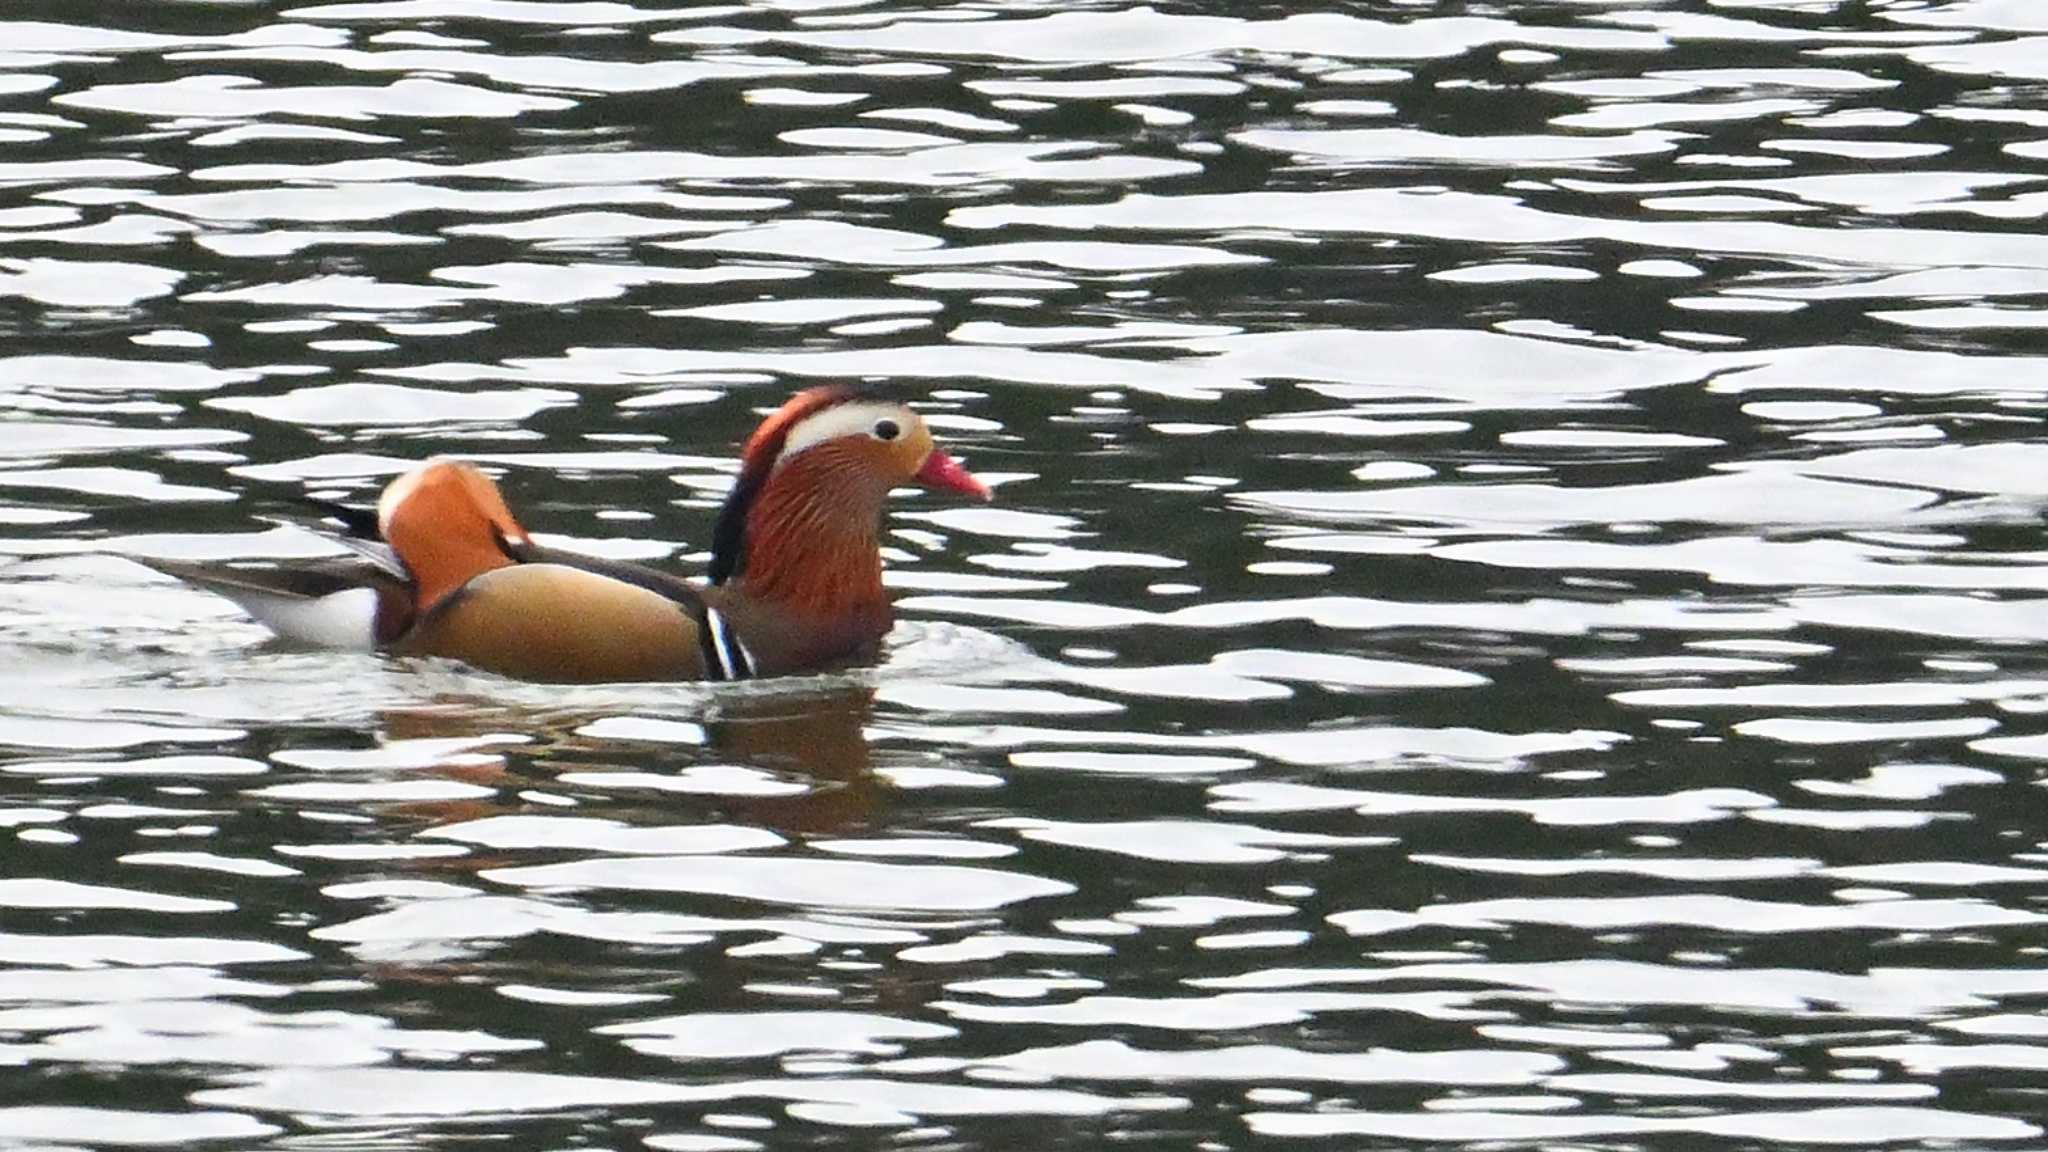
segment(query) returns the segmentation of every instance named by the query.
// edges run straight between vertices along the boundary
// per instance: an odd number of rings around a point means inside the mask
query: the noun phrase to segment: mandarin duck
[[[892,622],[879,549],[882,514],[890,489],[912,482],[987,502],[992,493],[935,443],[922,417],[904,405],[836,385],[802,391],[765,419],[744,445],[739,474],[715,522],[707,580],[700,584],[645,565],[603,559],[536,544],[513,516],[495,483],[471,463],[433,459],[392,480],[373,510],[325,506],[349,526],[344,543],[369,563],[256,569],[156,560],[143,563],[232,600],[282,638],[318,646],[455,658],[484,670],[526,680],[555,682],[730,680],[808,671],[874,656]]]

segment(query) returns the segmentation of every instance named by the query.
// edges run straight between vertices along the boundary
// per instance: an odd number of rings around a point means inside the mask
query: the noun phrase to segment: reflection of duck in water
[[[694,584],[653,568],[540,547],[514,519],[493,482],[471,464],[432,460],[387,485],[375,512],[339,510],[358,537],[351,544],[373,561],[339,573],[333,569],[248,569],[150,560],[151,565],[230,598],[282,637],[314,644],[458,658],[485,670],[537,681],[723,680],[806,671],[874,655],[892,620],[879,554],[880,521],[889,490],[911,482],[989,500],[989,490],[935,444],[923,420],[907,406],[839,386],[800,392],[762,423],[743,448],[740,474],[716,523],[708,584]]]
[[[477,701],[384,712],[378,725],[384,741],[443,743],[449,755],[426,769],[433,776],[494,789],[495,796],[404,803],[390,811],[439,826],[522,812],[550,811],[513,799],[525,789],[574,792],[580,799],[572,814],[655,826],[675,821],[678,807],[719,812],[739,823],[798,834],[827,833],[870,818],[884,791],[870,773],[870,749],[864,732],[874,703],[871,686],[820,679],[790,682],[791,691],[720,690],[699,713],[703,742],[667,740],[656,730],[643,739],[620,727],[590,725],[617,715],[612,709],[542,712]],[[714,780],[688,785],[693,770],[731,765],[768,774],[725,786]],[[423,866],[467,871],[504,860],[480,857],[485,863],[429,860]]]

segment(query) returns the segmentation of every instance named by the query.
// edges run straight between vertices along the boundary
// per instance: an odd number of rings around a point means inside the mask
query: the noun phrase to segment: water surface
[[[712,6],[486,0],[113,6],[15,0],[0,19],[0,836],[0,1059],[15,1068],[0,1118],[7,1146],[395,1146],[498,1138],[529,1148],[1196,1146],[2025,1145],[2041,1136],[2047,1045],[2041,809],[2048,555],[2040,543],[2048,281],[2048,18],[2022,0],[1285,7],[768,2]],[[228,605],[121,558],[294,559],[326,548],[291,525],[307,492],[363,502],[410,461],[449,452],[483,461],[551,543],[696,570],[741,437],[793,388],[853,378],[900,385],[1000,497],[989,509],[906,495],[887,525],[902,621],[880,668],[741,688],[521,686],[444,664],[284,650]]]

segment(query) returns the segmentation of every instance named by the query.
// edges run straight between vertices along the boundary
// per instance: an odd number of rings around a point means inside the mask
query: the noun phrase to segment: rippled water
[[[1271,1137],[1340,1137],[1336,1146],[1979,1144],[2040,1138],[2047,1050],[2043,825],[2048,559],[2041,542],[2048,328],[2048,11],[2037,1],[1357,4],[1322,12],[1188,5],[758,3],[699,7],[523,0],[107,5],[16,0],[0,9],[0,827],[1,1145],[394,1147],[451,1140],[600,1148],[1242,1146]],[[283,650],[229,606],[119,557],[297,558],[323,546],[289,524],[307,490],[361,501],[408,461],[452,451],[490,463],[532,528],[600,553],[698,566],[738,439],[793,387],[856,376],[902,383],[1001,499],[986,510],[906,497],[891,514],[891,562],[904,620],[880,669],[748,688],[533,688],[438,665]]]

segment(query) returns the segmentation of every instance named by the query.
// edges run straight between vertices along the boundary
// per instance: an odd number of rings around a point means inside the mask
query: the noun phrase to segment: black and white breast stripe
[[[753,676],[755,671],[752,654],[733,632],[722,614],[715,609],[707,607],[704,614],[704,631],[703,644],[706,667],[712,679],[724,681],[739,680]]]

